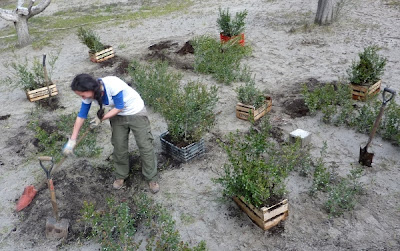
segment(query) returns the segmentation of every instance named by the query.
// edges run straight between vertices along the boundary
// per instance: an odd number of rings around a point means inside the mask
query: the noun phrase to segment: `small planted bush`
[[[232,18],[228,8],[224,10],[224,9],[219,8],[219,16],[217,20],[217,24],[220,31],[224,36],[230,37],[237,36],[243,32],[245,28],[245,19],[247,15],[247,10],[242,11],[236,13],[234,18]]]
[[[379,49],[377,46],[370,46],[365,48],[363,52],[359,53],[359,60],[353,61],[351,67],[347,71],[349,78],[350,83],[357,85],[370,86],[376,83],[380,79],[384,72],[384,68],[386,65],[387,59],[381,56],[377,53]]]
[[[158,61],[151,65],[142,64],[137,61],[132,61],[128,68],[129,75],[132,77],[133,84],[147,105],[151,106],[156,112],[161,112],[163,104],[161,101],[166,101],[170,97],[179,89],[179,83],[182,77],[182,75],[178,73],[175,73],[168,69],[168,63],[164,61]]]
[[[103,250],[138,250],[141,245],[142,241],[135,241],[135,235],[138,228],[148,228],[150,234],[145,241],[146,250],[160,250],[203,251],[207,250],[205,241],[201,241],[198,245],[191,248],[187,242],[181,241],[181,237],[175,226],[175,222],[170,214],[160,205],[156,203],[144,194],[140,194],[133,199],[134,207],[125,202],[119,204],[109,198],[107,201],[108,208],[103,211],[97,211],[94,205],[86,202],[82,210],[83,218],[89,229],[91,228],[91,233],[92,237],[100,241]]]
[[[39,59],[40,58],[34,58],[31,67],[27,60],[23,63],[12,62],[5,65],[10,71],[10,76],[6,77],[3,81],[8,85],[16,88],[20,88],[24,90],[34,90],[46,86],[46,83],[44,75],[44,71],[43,66]],[[49,66],[48,70],[49,78],[51,79],[52,72],[55,64],[58,58],[58,55],[50,55],[49,60]]]
[[[168,124],[168,131],[172,142],[176,145],[180,144],[187,145],[194,142],[198,142],[204,135],[214,125],[215,117],[214,109],[218,100],[217,93],[218,88],[214,86],[209,89],[204,85],[200,83],[190,82],[181,89],[177,89],[168,97],[160,101],[162,105],[161,112]]]
[[[235,90],[237,94],[237,97],[239,101],[240,102],[247,105],[251,105],[255,107],[255,109],[257,109],[261,107],[265,102],[266,97],[265,97],[264,93],[255,86],[254,80],[247,82],[243,85],[239,87]]]
[[[270,124],[264,119],[261,124],[261,128],[252,127],[247,134],[242,134],[238,132],[229,134],[224,142],[220,142],[228,157],[228,161],[224,166],[224,172],[221,177],[214,181],[223,186],[224,195],[229,196],[242,196],[246,202],[250,203],[256,207],[269,206],[273,205],[282,200],[286,193],[285,180],[291,170],[302,164],[303,160],[307,158],[308,153],[300,150],[300,143],[288,145],[276,145],[269,137]]]
[[[80,27],[77,32],[77,35],[81,43],[87,46],[91,52],[98,52],[104,50],[105,48],[104,44],[100,41],[100,37],[92,30],[88,28]]]
[[[215,39],[209,36],[199,36],[192,41],[192,43],[194,50],[195,59],[194,68],[196,72],[212,75],[218,82],[229,84],[235,81],[250,81],[251,77],[251,74],[248,67],[240,65],[240,61],[245,57],[251,55],[251,50],[248,46],[244,46],[234,43],[228,43],[222,44]]]

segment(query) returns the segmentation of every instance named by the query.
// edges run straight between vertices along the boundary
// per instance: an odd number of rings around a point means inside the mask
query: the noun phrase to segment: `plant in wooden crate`
[[[214,180],[223,186],[224,195],[232,197],[242,210],[259,226],[265,230],[269,229],[288,217],[288,200],[285,199],[286,195],[285,179],[288,177],[289,172],[302,163],[306,156],[305,152],[300,150],[300,142],[288,145],[285,144],[281,145],[275,144],[269,137],[271,128],[269,124],[268,120],[263,120],[259,128],[253,127],[244,136],[241,132],[231,133],[227,136],[225,141],[221,141],[221,145],[227,154],[229,162],[224,165],[224,174],[219,178]]]
[[[379,93],[381,85],[381,77],[384,72],[384,68],[388,59],[380,56],[377,52],[380,49],[376,46],[369,46],[363,49],[365,50],[357,55],[359,55],[359,61],[353,61],[351,67],[347,71],[349,77],[349,81],[351,86],[353,90],[353,99],[360,100],[364,101],[375,94]]]
[[[77,35],[82,44],[86,45],[89,49],[89,56],[91,61],[97,63],[105,61],[113,57],[114,57],[115,54],[112,46],[108,45],[104,45],[100,40],[100,38],[93,30],[80,27],[77,32]]]
[[[251,48],[247,46],[241,46],[237,44],[221,44],[215,39],[209,36],[200,36],[193,39],[192,43],[194,50],[195,61],[194,66],[194,71],[206,74],[210,74],[219,82],[229,84],[235,81],[248,81],[252,78],[250,72],[247,66],[243,66],[240,61],[245,57],[251,55]]]
[[[31,68],[29,66],[27,59],[22,64],[14,62],[4,65],[9,69],[13,69],[9,72],[11,76],[6,77],[4,80],[8,85],[13,87],[20,88],[24,90],[29,101],[33,102],[39,100],[57,95],[58,91],[56,86],[51,80],[51,76],[54,65],[58,58],[58,54],[56,55],[50,55],[49,59],[49,63],[50,67],[49,73],[47,73],[47,67],[45,67],[45,63],[46,55],[43,56],[43,60],[42,64],[38,58],[34,58]]]
[[[244,35],[245,23],[245,19],[247,15],[247,10],[242,11],[236,13],[234,18],[232,18],[228,8],[224,10],[219,7],[219,16],[217,20],[217,24],[220,31],[220,38],[221,42],[226,42],[232,39],[234,42],[239,41],[240,45],[244,45],[245,41]]]
[[[260,90],[255,86],[254,79],[235,89],[237,93],[237,97],[239,101],[236,106],[236,117],[245,120],[256,121],[258,120],[271,110],[272,105],[272,101],[271,97],[267,96]]]
[[[161,139],[163,150],[174,158],[180,161],[185,162],[203,153],[205,149],[203,137],[213,126],[215,118],[214,108],[218,100],[217,93],[217,87],[214,86],[209,89],[204,85],[200,83],[190,82],[183,87],[183,89],[177,88],[170,97],[164,98],[160,101],[162,105],[161,112],[167,123],[169,130],[161,135]]]

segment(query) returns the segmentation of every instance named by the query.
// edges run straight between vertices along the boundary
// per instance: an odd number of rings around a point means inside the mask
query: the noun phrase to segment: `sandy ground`
[[[98,27],[102,40],[114,46],[118,57],[131,60],[144,58],[149,52],[148,46],[162,41],[171,40],[182,46],[188,40],[198,35],[207,34],[218,37],[216,22],[219,7],[230,7],[231,13],[245,9],[249,12],[246,22],[246,41],[253,49],[253,55],[244,61],[255,74],[257,86],[272,95],[273,103],[270,119],[273,125],[282,129],[285,139],[291,131],[300,128],[312,133],[312,152],[317,156],[325,141],[328,146],[326,162],[338,166],[337,171],[343,176],[348,173],[352,165],[357,165],[359,147],[367,141],[368,135],[359,134],[350,129],[325,125],[318,116],[291,117],[286,105],[300,96],[300,84],[312,78],[322,82],[334,81],[346,75],[346,70],[364,47],[375,44],[383,48],[380,52],[388,61],[382,84],[400,91],[400,6],[394,1],[359,0],[349,1],[341,13],[339,21],[328,27],[316,27],[312,25],[317,6],[317,0],[262,1],[258,0],[196,1],[185,11],[161,17],[141,20],[138,25],[120,24],[113,26]],[[371,149],[375,153],[373,167],[367,169],[361,180],[365,190],[354,210],[341,217],[330,219],[322,207],[321,201],[310,198],[307,192],[312,183],[294,172],[287,181],[290,205],[289,217],[277,231],[262,231],[230,200],[223,200],[220,187],[210,181],[221,173],[226,157],[215,141],[216,138],[238,129],[243,131],[249,128],[249,123],[235,118],[236,93],[233,89],[241,84],[236,82],[230,86],[220,85],[217,122],[212,131],[205,136],[207,151],[203,157],[159,171],[161,191],[152,197],[170,211],[184,240],[194,245],[204,239],[211,250],[400,250],[400,194],[399,149],[378,137],[374,138]],[[57,243],[45,241],[44,232],[44,215],[35,219],[28,214],[15,213],[15,204],[26,185],[40,183],[44,177],[36,159],[36,150],[32,143],[32,134],[26,127],[29,117],[36,105],[27,101],[24,91],[16,89],[12,90],[1,82],[0,116],[11,115],[8,119],[0,120],[0,250],[56,250]],[[44,53],[60,52],[52,77],[58,88],[60,102],[65,108],[51,112],[45,117],[50,120],[55,114],[76,112],[81,102],[69,89],[69,84],[76,73],[87,72],[99,77],[115,73],[115,67],[103,67],[88,60],[87,48],[78,41],[73,28],[70,33],[52,45],[39,50],[33,50],[31,46],[1,53],[0,63],[1,78],[8,76],[2,63],[25,58],[39,57]],[[91,174],[93,166],[107,165],[107,158],[112,153],[109,125],[104,123],[100,137],[103,154],[97,159],[68,159],[57,179],[85,180],[85,173]],[[87,7],[93,4],[99,5],[100,1],[53,1],[44,15],[49,15],[58,10],[67,9],[78,6]],[[159,114],[149,111],[153,134],[157,140],[167,127]],[[114,196],[124,196],[109,189],[113,178],[99,180],[99,186],[109,187],[92,192],[93,198],[104,198],[110,194]],[[77,243],[71,240],[66,244],[57,248],[68,250],[99,250],[99,245],[91,242]],[[197,79],[209,85],[217,84],[208,76],[198,75],[189,70],[182,70],[185,80]],[[145,188],[144,182],[136,178],[137,184],[119,193],[132,193]],[[59,197],[65,212],[69,206],[64,202],[70,194],[61,188]],[[155,140],[156,151],[161,155],[160,141]],[[46,189],[41,189],[38,196],[44,201]],[[43,205],[37,202],[28,212],[34,212],[34,208],[39,208]],[[0,19],[0,27],[10,26]],[[143,2],[130,6],[134,10]],[[189,216],[192,221],[185,221],[183,216]],[[52,213],[48,204],[45,213]],[[87,182],[82,182],[81,186],[88,188]],[[160,163],[166,163],[164,159],[160,157]],[[101,1],[105,4],[116,1]],[[87,167],[85,172],[78,167]],[[132,151],[136,148],[132,142]]]

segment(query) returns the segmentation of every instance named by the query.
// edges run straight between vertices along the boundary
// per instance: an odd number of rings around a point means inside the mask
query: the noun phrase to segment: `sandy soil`
[[[350,129],[325,125],[316,117],[304,116],[296,102],[300,98],[301,82],[332,82],[346,74],[346,70],[364,47],[375,44],[384,48],[379,52],[388,59],[382,84],[400,91],[400,7],[397,1],[356,0],[348,2],[342,11],[339,21],[328,27],[316,27],[312,25],[317,6],[317,0],[290,0],[286,1],[263,0],[197,1],[185,11],[156,18],[143,19],[136,25],[123,24],[99,26],[96,30],[101,33],[101,39],[115,47],[117,57],[107,64],[95,64],[89,61],[86,47],[79,42],[74,29],[63,38],[40,50],[33,50],[31,46],[0,54],[0,70],[2,79],[8,74],[3,64],[11,60],[22,60],[60,51],[52,77],[59,90],[60,109],[49,112],[43,118],[50,122],[57,115],[78,111],[80,100],[68,89],[74,74],[85,72],[100,77],[112,74],[128,79],[120,67],[125,62],[135,59],[144,60],[152,53],[147,47],[170,39],[178,50],[187,41],[198,35],[208,34],[217,37],[216,21],[219,7],[229,7],[232,12],[247,9],[249,14],[246,20],[246,41],[253,49],[253,55],[244,61],[255,74],[257,86],[269,93],[274,101],[270,116],[271,124],[282,131],[284,140],[292,130],[299,128],[312,132],[312,153],[317,156],[325,141],[328,146],[326,162],[336,166],[339,174],[345,176],[353,165],[357,165],[359,147],[367,141],[368,135],[359,134]],[[373,168],[367,168],[361,180],[365,189],[355,209],[341,217],[330,219],[322,207],[321,201],[312,199],[307,193],[311,184],[310,180],[293,173],[287,182],[290,211],[288,219],[272,231],[262,231],[230,200],[222,199],[221,187],[210,181],[221,173],[226,156],[215,140],[232,131],[249,129],[249,123],[236,118],[234,108],[237,101],[234,89],[242,83],[235,83],[230,86],[220,85],[216,126],[205,137],[207,150],[204,156],[183,164],[171,162],[162,154],[159,139],[154,142],[159,157],[161,191],[155,195],[148,194],[172,213],[183,240],[194,245],[204,239],[211,250],[400,250],[400,194],[399,149],[378,137],[374,138],[371,149],[375,153]],[[77,220],[83,200],[101,201],[110,196],[123,200],[140,191],[148,193],[139,169],[135,168],[125,190],[114,191],[110,188],[113,178],[108,170],[111,151],[109,124],[105,123],[99,136],[103,153],[99,158],[69,158],[54,176],[61,217],[71,217],[71,229],[66,243],[46,241],[44,234],[45,219],[52,214],[47,191],[43,183],[45,177],[36,158],[38,153],[33,143],[33,134],[27,128],[28,119],[37,105],[28,101],[24,92],[1,84],[1,89],[0,134],[0,250],[99,250],[99,245],[92,242],[76,242],[82,226]],[[31,206],[19,213],[15,213],[15,204],[24,187],[31,184],[37,186],[39,191]],[[184,80],[197,79],[208,85],[218,84],[210,77],[196,74],[188,67],[190,58],[175,59],[174,69],[184,72]],[[43,15],[49,15],[58,10],[99,5],[100,1],[68,1],[54,0]],[[153,133],[156,139],[168,129],[162,117],[149,109]],[[101,1],[101,5],[118,2],[134,10],[147,1],[132,4],[126,1]],[[137,166],[137,156],[132,156],[132,167]],[[0,19],[0,27],[10,26]],[[131,151],[136,149],[132,139]]]

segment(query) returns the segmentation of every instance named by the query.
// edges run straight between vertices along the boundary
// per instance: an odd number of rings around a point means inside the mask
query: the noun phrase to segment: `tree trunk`
[[[318,6],[316,15],[315,19],[315,23],[319,24],[320,25],[327,25],[332,23],[335,17],[335,13],[334,11],[336,4],[336,0],[318,0]]]
[[[28,25],[26,16],[19,16],[17,22],[14,22],[14,26],[15,26],[18,37],[18,45],[19,47],[23,47],[31,43],[31,41],[29,33]]]

